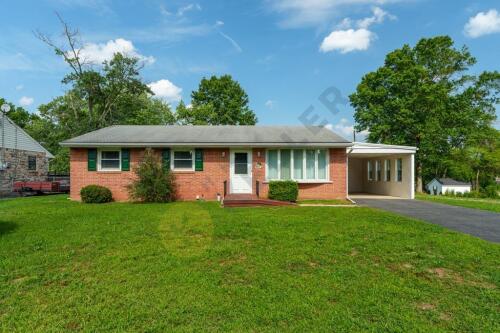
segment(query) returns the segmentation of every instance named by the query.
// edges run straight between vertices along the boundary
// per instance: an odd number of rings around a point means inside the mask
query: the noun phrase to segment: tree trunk
[[[423,189],[422,170],[422,164],[419,162],[417,162],[416,169],[416,192],[419,193],[423,193]]]
[[[474,190],[479,191],[479,178],[480,170],[478,169],[476,173],[476,177],[474,186]]]

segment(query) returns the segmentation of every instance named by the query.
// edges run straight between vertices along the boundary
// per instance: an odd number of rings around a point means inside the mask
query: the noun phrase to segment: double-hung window
[[[36,162],[36,156],[28,156],[28,170],[31,171],[36,171],[37,167]]]
[[[387,182],[389,182],[391,179],[391,160],[386,159],[384,163],[385,163],[385,176],[384,180]]]
[[[110,150],[100,150],[98,156],[98,161],[99,171],[121,171],[121,150],[114,150],[108,149]]]
[[[380,181],[381,179],[381,172],[382,174],[381,167],[381,162],[382,161],[378,160],[375,162],[376,176],[376,181]]]
[[[398,182],[402,182],[403,174],[402,159],[397,159],[396,162],[397,176],[397,180]]]
[[[192,150],[175,150],[173,151],[172,166],[172,170],[185,171],[194,171],[194,166],[193,157],[194,155]]]
[[[368,162],[367,160],[367,173],[368,179],[369,181],[373,181],[374,179],[373,162],[369,160]]]
[[[267,169],[266,175],[268,180],[286,180],[311,181],[317,181],[328,180],[328,151],[325,149],[269,149],[267,153],[266,165]]]

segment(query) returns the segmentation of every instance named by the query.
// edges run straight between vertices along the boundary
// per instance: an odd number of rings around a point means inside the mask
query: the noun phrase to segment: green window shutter
[[[122,149],[121,152],[121,170],[124,171],[129,171],[130,169],[130,149]]]
[[[195,171],[203,171],[203,149],[195,149]]]
[[[89,149],[88,150],[88,171],[96,171],[97,169],[97,149],[93,148]]]
[[[170,148],[164,148],[162,151],[162,164],[164,169],[166,170],[170,170]]]

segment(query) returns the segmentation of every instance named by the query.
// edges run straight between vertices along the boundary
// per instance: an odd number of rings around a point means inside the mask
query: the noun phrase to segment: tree
[[[474,190],[478,190],[494,183],[495,179],[500,173],[500,131],[490,127],[488,130],[472,134],[463,148],[454,149],[448,159],[445,163],[447,167],[447,171],[451,177],[466,180],[472,182]]]
[[[42,41],[51,47],[57,55],[63,58],[70,68],[70,73],[63,78],[62,82],[70,87],[66,93],[39,107],[40,115],[37,119],[33,119],[28,127],[28,131],[34,138],[45,143],[46,148],[57,157],[51,161],[50,167],[51,171],[62,172],[67,172],[69,168],[69,157],[68,150],[59,146],[59,142],[103,127],[120,124],[173,124],[175,120],[169,105],[159,99],[155,99],[152,92],[139,76],[142,65],[138,59],[129,57],[119,53],[114,54],[113,58],[100,64],[94,64],[81,57],[81,50],[83,46],[78,30],[71,29],[65,21],[58,15],[60,21],[63,27],[64,45],[57,45],[47,36],[37,31],[36,36]]]
[[[192,101],[192,108],[186,108],[184,104],[179,105],[176,116],[179,123],[184,124],[232,125],[255,125],[257,121],[256,115],[249,107],[249,101],[248,96],[237,81],[234,81],[230,75],[224,75],[220,77],[213,76],[209,79],[203,78],[200,83],[197,91],[193,91],[191,95]]]
[[[368,141],[378,143],[414,145],[418,148],[416,159],[417,191],[422,191],[424,177],[428,178],[439,175],[445,168],[443,157],[448,157],[452,149],[463,147],[472,133],[488,130],[495,118],[495,105],[499,103],[499,85],[500,72],[484,72],[478,76],[472,75],[467,72],[476,61],[465,46],[460,49],[454,48],[453,40],[447,36],[421,39],[413,48],[407,45],[388,54],[383,66],[363,77],[355,92],[350,97],[351,105],[355,108],[356,131],[369,130]]]
[[[15,105],[0,97],[0,106],[4,104],[8,104],[10,106],[10,110],[6,114],[10,119],[20,127],[24,129],[25,128],[27,127],[32,120],[33,119],[37,117],[34,113],[33,115],[23,108]]]

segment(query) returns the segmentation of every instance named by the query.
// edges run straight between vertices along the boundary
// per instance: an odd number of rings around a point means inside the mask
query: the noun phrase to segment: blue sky
[[[336,87],[345,98],[354,91],[362,76],[380,66],[386,54],[406,43],[413,44],[421,38],[446,34],[451,36],[458,46],[467,45],[479,62],[472,71],[499,70],[500,48],[500,5],[499,1],[375,0],[339,0],[161,1],[51,0],[19,1],[4,3],[0,26],[0,95],[35,112],[38,106],[63,93],[66,88],[60,81],[69,69],[50,49],[34,37],[33,31],[38,30],[58,38],[61,28],[54,12],[59,12],[70,25],[81,30],[86,56],[95,62],[105,59],[118,50],[140,57],[144,63],[143,78],[163,98],[175,106],[180,98],[189,103],[191,93],[203,76],[230,74],[239,81],[249,95],[251,107],[256,112],[260,124],[301,124],[302,119],[315,117],[317,123],[327,123],[346,137],[350,137],[353,111],[348,104],[339,104],[336,112],[331,113],[317,98],[329,87]],[[315,111],[303,115],[311,105]]]

